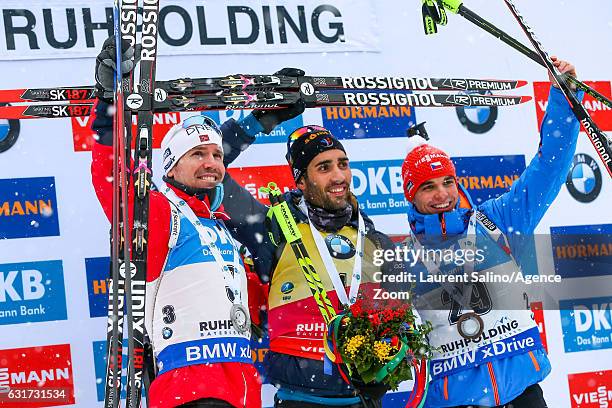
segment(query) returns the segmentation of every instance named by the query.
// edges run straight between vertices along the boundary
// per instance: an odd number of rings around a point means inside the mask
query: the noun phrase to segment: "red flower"
[[[387,305],[388,308],[391,309],[396,309],[400,307],[401,306],[401,302],[400,301],[395,299],[391,299]]]
[[[356,301],[350,308],[351,311],[354,316],[358,316],[362,314],[363,312],[363,301],[360,299]]]
[[[393,336],[391,339],[391,346],[397,349],[399,349],[399,338],[397,336]]]

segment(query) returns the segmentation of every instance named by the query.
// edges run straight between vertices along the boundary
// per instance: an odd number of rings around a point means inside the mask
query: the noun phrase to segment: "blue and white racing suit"
[[[432,379],[426,401],[425,407],[451,407],[470,404],[488,406],[502,405],[516,398],[529,386],[543,380],[550,372],[551,366],[540,340],[537,327],[529,310],[514,307],[525,300],[509,298],[518,293],[507,293],[502,285],[476,284],[477,301],[472,310],[483,319],[484,330],[480,336],[471,340],[461,337],[456,324],[464,311],[457,305],[440,284],[426,283],[416,289],[422,296],[421,300],[443,304],[419,310],[423,319],[433,322],[434,329],[430,336],[431,344],[438,348],[431,363]],[[484,260],[474,265],[474,271],[483,276],[487,273],[499,275],[519,271],[522,256],[528,256],[530,241],[524,237],[532,233],[555,198],[564,182],[575,152],[579,124],[560,90],[551,88],[548,105],[541,127],[541,142],[539,150],[519,179],[514,182],[510,190],[499,197],[474,206],[465,190],[461,189],[460,199],[455,209],[442,214],[423,215],[413,206],[409,205],[408,214],[412,235],[408,242],[414,244],[413,239],[418,239],[424,249],[459,246],[466,242],[470,221],[475,235],[471,241],[478,248],[484,249]],[[439,239],[445,228],[454,225],[453,235]],[[417,268],[428,272],[424,264],[417,264]],[[428,241],[428,237],[437,236],[437,242]]]

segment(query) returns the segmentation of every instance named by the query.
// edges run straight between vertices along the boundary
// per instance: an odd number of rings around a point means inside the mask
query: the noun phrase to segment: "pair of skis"
[[[309,83],[317,90],[347,90],[356,89],[379,90],[445,91],[492,90],[506,90],[515,89],[528,84],[524,81],[498,80],[486,80],[455,78],[415,78],[393,77],[293,77],[282,75],[247,75],[237,74],[223,77],[203,78],[184,78],[162,81],[156,81],[155,88],[158,92],[164,92],[169,95],[180,95],[192,93],[214,93],[226,91],[247,91],[265,89],[274,89],[290,91],[298,90],[302,84]],[[54,102],[77,101],[93,101],[95,97],[95,89],[92,85],[78,87],[34,88],[26,89],[0,90],[0,103]]]
[[[524,81],[447,78],[365,77],[322,77],[306,76],[294,77],[279,75],[230,75],[225,77],[205,78],[186,78],[155,82],[152,110],[156,112],[240,109],[277,109],[290,106],[301,99],[307,107],[346,106],[401,106],[424,107],[489,106],[510,106],[528,102],[531,96],[486,95],[459,93],[416,93],[412,91],[502,91],[515,89],[528,84]],[[61,118],[91,115],[93,108],[94,88],[87,86],[6,90],[0,90],[0,103],[21,103],[17,106],[0,106],[0,119]],[[136,94],[125,98],[125,105],[133,111],[141,110],[143,100]]]
[[[528,26],[523,17],[519,12],[512,0],[503,0],[534,47],[535,52],[465,6],[460,0],[423,0],[423,18],[425,34],[433,34],[437,32],[436,24],[445,25],[447,21],[445,10],[462,16],[480,28],[486,31],[546,68],[553,77],[567,99],[574,114],[586,132],[597,153],[604,164],[608,173],[612,178],[612,142],[598,127],[570,88],[570,84],[583,91],[612,109],[612,101],[607,97],[573,77],[561,74],[554,65],[550,57],[536,37],[532,29]]]
[[[138,92],[134,93],[134,72],[124,76],[121,71],[122,49],[122,40],[128,40],[131,46],[136,45],[136,32],[138,1],[115,0],[114,15],[116,50],[115,110],[113,133],[113,211],[111,231],[111,272],[109,282],[109,299],[107,333],[107,361],[104,408],[116,408],[120,406],[124,316],[126,325],[128,352],[126,399],[126,408],[139,408],[144,384],[145,344],[145,332],[144,323],[145,311],[149,194],[152,174],[151,170],[153,113],[153,87],[155,81],[159,8],[159,0],[144,0],[142,7],[142,28],[140,68]],[[74,100],[93,97],[93,89],[57,89],[47,94],[54,100]],[[133,166],[131,161],[132,115],[137,115],[137,130]],[[80,107],[91,113],[93,102],[86,104],[70,105],[66,108]],[[136,109],[129,108],[132,98],[141,102]],[[133,202],[133,222],[131,226],[129,216],[129,204]],[[33,93],[40,95],[41,89]]]

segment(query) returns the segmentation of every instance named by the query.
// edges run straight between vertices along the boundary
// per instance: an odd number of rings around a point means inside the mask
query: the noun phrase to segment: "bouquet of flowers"
[[[414,393],[422,393],[427,383],[427,361],[430,357],[432,349],[427,341],[427,334],[433,329],[430,322],[422,323],[409,304],[399,302],[386,304],[383,310],[376,302],[368,306],[361,298],[333,320],[330,324],[325,341],[326,356],[333,362],[337,363],[345,380],[352,382],[357,381],[364,384],[382,384],[388,389],[396,390],[401,382],[415,379]],[[413,369],[419,378],[413,378]]]

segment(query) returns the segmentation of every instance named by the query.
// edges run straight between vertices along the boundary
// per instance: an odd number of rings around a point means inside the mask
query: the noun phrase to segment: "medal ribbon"
[[[317,248],[340,301],[342,305],[348,307],[355,303],[361,282],[361,268],[363,256],[363,239],[365,235],[365,223],[359,211],[358,214],[358,231],[356,245],[356,250],[349,293],[348,297],[345,289],[335,264],[331,256],[330,251],[325,243],[323,238],[309,218],[309,226]],[[299,205],[300,209],[308,216],[308,212],[303,198]]]
[[[205,247],[214,258],[216,263],[221,269],[225,283],[232,292],[234,297],[233,304],[242,305],[241,287],[242,281],[241,276],[238,270],[232,275],[229,267],[224,259],[218,246],[209,238],[209,234],[205,231],[204,227],[199,219],[185,201],[179,198],[170,188],[166,187],[163,191],[163,193],[171,203],[172,202],[194,227],[198,233],[202,246]],[[223,224],[219,223],[215,220],[219,233],[223,233],[232,245],[234,258],[233,262],[236,269],[240,265],[239,252],[233,239]]]

